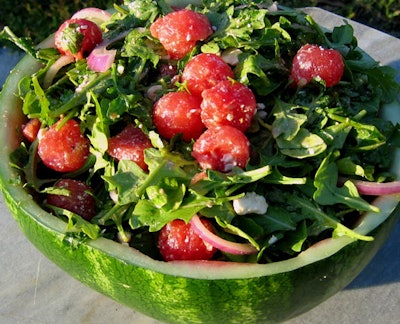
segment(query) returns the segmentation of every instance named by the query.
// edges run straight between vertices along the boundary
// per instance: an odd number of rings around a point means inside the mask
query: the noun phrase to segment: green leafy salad
[[[161,260],[159,236],[163,228],[178,218],[191,225],[194,217],[207,220],[211,224],[209,229],[195,229],[208,245],[217,247],[212,259],[231,261],[266,263],[291,258],[325,238],[344,236],[362,240],[373,240],[370,236],[360,235],[352,230],[363,213],[380,211],[372,203],[387,183],[397,183],[394,175],[389,172],[394,150],[400,146],[400,127],[380,117],[381,106],[397,99],[400,88],[395,79],[397,72],[391,67],[381,66],[358,46],[351,25],[346,23],[329,31],[321,27],[308,14],[265,1],[205,0],[199,5],[182,5],[186,10],[201,14],[210,24],[212,31],[190,42],[191,47],[182,54],[168,48],[150,28],[158,19],[179,10],[165,1],[135,0],[116,5],[96,21],[102,36],[93,49],[86,49],[86,39],[67,34],[67,45],[78,43],[82,50],[69,46],[61,50],[56,36],[56,46],[37,49],[26,39],[17,37],[6,27],[0,36],[11,40],[42,63],[42,68],[32,75],[21,79],[19,93],[28,122],[36,120],[40,131],[30,140],[25,139],[12,157],[26,187],[41,206],[66,222],[66,237],[73,236],[85,240],[105,237],[133,247],[154,258]],[[244,164],[225,154],[222,159],[229,159],[229,169],[203,165],[202,158],[215,157],[222,149],[220,145],[215,151],[195,153],[199,134],[188,139],[179,131],[167,137],[155,121],[155,105],[162,97],[172,93],[191,93],[188,82],[181,76],[189,62],[197,56],[206,53],[220,57],[228,64],[233,74],[226,77],[226,84],[240,84],[252,93],[256,104],[247,128],[240,131],[248,141],[248,154]],[[78,168],[60,170],[46,165],[41,140],[53,128],[60,129],[69,121],[74,121],[87,142],[82,164]],[[339,53],[343,64],[339,80],[331,85],[326,77],[318,76],[293,78],[296,53],[307,44]],[[129,124],[142,131],[149,143],[143,150],[144,167],[133,159],[117,158],[110,153],[110,138],[116,138]],[[56,185],[62,179],[74,179],[91,187],[90,196],[95,202],[93,216],[86,217],[48,198],[73,195],[67,189]],[[211,141],[228,141],[224,136],[215,135]],[[367,183],[373,189],[365,194],[362,186]],[[62,147],[61,141],[56,141],[53,147]],[[177,36],[174,47],[181,47]],[[206,124],[203,131],[214,128]],[[299,62],[300,69],[308,64]]]

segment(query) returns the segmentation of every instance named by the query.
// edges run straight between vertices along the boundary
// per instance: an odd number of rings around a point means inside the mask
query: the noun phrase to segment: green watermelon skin
[[[180,277],[162,273],[163,262],[160,262],[160,272],[144,268],[117,258],[92,244],[80,243],[74,239],[68,239],[61,233],[40,223],[35,217],[11,196],[5,193],[5,199],[19,225],[26,236],[44,255],[72,276],[86,285],[111,298],[151,317],[167,323],[271,323],[282,322],[307,311],[341,290],[355,278],[369,262],[385,241],[399,218],[399,206],[393,213],[374,233],[375,240],[371,242],[357,241],[348,245],[330,257],[295,270],[261,277],[237,279],[211,279],[215,267],[224,267],[228,270],[236,265],[216,263],[207,264],[210,269],[210,279],[199,279]],[[100,238],[101,244],[118,245],[117,243]]]
[[[20,110],[21,104],[16,95],[18,82],[22,76],[38,70],[38,64],[31,57],[25,57],[8,79],[0,96],[0,108],[2,115],[0,138],[3,142],[0,146],[0,186],[6,202],[19,226],[28,239],[47,257],[65,271],[84,284],[113,299],[151,317],[167,323],[271,323],[284,321],[309,310],[342,289],[356,277],[384,243],[399,217],[399,206],[390,208],[389,217],[371,233],[376,238],[371,242],[345,242],[338,252],[321,257],[323,246],[332,245],[332,241],[320,243],[311,249],[307,255],[310,260],[289,262],[276,266],[251,265],[216,262],[168,263],[152,260],[133,249],[103,238],[93,241],[83,243],[64,235],[66,224],[42,210],[22,187],[18,173],[10,166],[8,157],[10,152],[18,146],[20,142],[18,127],[25,120]],[[389,205],[397,206],[398,197]],[[185,276],[179,276],[181,269]]]

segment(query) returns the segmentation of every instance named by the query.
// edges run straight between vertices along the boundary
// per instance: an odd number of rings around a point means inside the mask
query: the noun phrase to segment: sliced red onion
[[[221,238],[213,233],[204,226],[200,219],[198,215],[194,215],[190,222],[193,229],[199,237],[216,248],[227,253],[239,255],[250,254],[254,254],[258,252],[256,248],[250,244],[244,243],[238,243],[229,241]]]
[[[108,21],[111,17],[111,13],[108,12],[104,10],[98,8],[90,7],[91,8],[86,8],[78,11],[70,18],[75,18],[86,19],[91,21],[97,24],[101,24]]]
[[[122,33],[111,39],[105,39],[99,44],[95,48],[90,54],[87,59],[87,62],[90,69],[96,72],[104,72],[108,70],[111,66],[115,59],[117,51],[115,50],[107,50],[108,46],[117,41],[124,38],[130,31],[126,31]]]
[[[43,83],[43,87],[46,89],[51,85],[56,75],[61,68],[75,61],[74,57],[69,55],[63,55],[53,63],[47,71],[44,78]]]
[[[87,63],[89,67],[92,71],[99,72],[104,72],[108,70],[114,62],[117,50],[107,50],[106,45],[101,43],[91,52],[87,59]]]
[[[360,195],[370,195],[379,196],[393,194],[400,194],[400,181],[395,181],[384,183],[372,182],[357,180],[352,180],[352,181],[355,185]]]

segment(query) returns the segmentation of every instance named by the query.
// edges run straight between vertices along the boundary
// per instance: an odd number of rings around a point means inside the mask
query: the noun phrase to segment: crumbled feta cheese
[[[268,205],[264,196],[259,195],[254,192],[247,192],[244,197],[242,197],[233,201],[233,207],[235,211],[238,215],[242,215],[254,213],[255,214],[263,214],[267,213]]]
[[[277,242],[278,240],[278,238],[274,235],[272,235],[268,241],[268,244],[271,245]]]
[[[118,74],[121,75],[124,73],[125,68],[122,64],[118,64],[117,69]]]
[[[115,203],[119,202],[118,201],[118,194],[116,190],[113,190],[109,192],[110,197],[113,201]]]

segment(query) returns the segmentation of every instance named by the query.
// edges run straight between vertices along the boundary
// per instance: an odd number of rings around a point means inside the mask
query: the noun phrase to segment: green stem
[[[115,204],[107,213],[98,220],[98,224],[101,225],[105,225],[106,221],[112,219],[115,223],[117,218],[116,215],[119,216],[123,214],[127,209],[130,206],[126,205],[123,205]]]
[[[110,70],[99,75],[99,77],[95,79],[90,82],[79,92],[74,94],[73,98],[66,103],[55,110],[49,112],[49,117],[54,118],[59,117],[59,116],[64,114],[69,110],[78,105],[82,102],[82,97],[86,97],[86,93],[90,90],[91,90],[98,84],[102,81],[110,77],[111,73]]]

